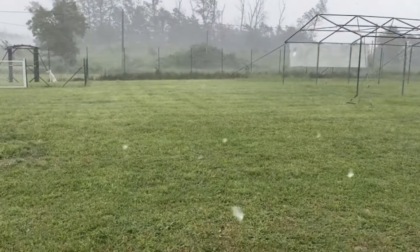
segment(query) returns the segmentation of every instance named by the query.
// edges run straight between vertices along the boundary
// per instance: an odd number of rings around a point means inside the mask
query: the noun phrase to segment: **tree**
[[[280,13],[278,21],[277,29],[277,33],[279,33],[283,30],[283,26],[284,18],[286,17],[284,17],[286,9],[286,4],[284,0],[279,0],[279,13]]]
[[[140,5],[136,7],[131,15],[130,22],[127,28],[128,29],[127,36],[130,37],[134,35],[139,39],[136,40],[140,39],[144,42],[150,39],[150,33],[151,33],[149,25],[148,20],[149,17],[146,8],[142,5]]]
[[[48,48],[54,55],[59,56],[66,62],[73,65],[76,61],[76,57],[79,52],[77,45],[77,39],[84,37],[86,30],[86,19],[79,9],[75,2],[71,0],[55,0],[52,10],[48,10],[36,2],[32,2],[29,8],[29,12],[33,15],[31,20],[26,23],[39,43],[42,48]]]
[[[96,43],[100,43],[104,41],[109,41],[109,39],[117,38],[120,33],[119,29],[121,22],[121,7],[126,7],[133,4],[133,0],[116,0],[118,1],[110,0],[74,0],[77,2],[80,9],[86,18],[87,23],[89,28],[88,40]]]
[[[245,10],[246,12],[245,6],[246,0],[239,0],[238,9],[240,12],[240,31],[244,30],[243,29],[245,18]]]
[[[313,7],[304,13],[302,17],[298,19],[298,26],[302,27],[303,26],[317,15],[320,14],[326,13],[328,9],[327,8],[327,4],[328,0],[319,0],[319,2]]]
[[[187,16],[176,7],[171,14],[172,19],[169,25],[168,34],[168,41],[171,45],[184,46],[189,46],[196,43],[201,43],[202,41],[203,28],[199,23],[198,19],[196,19],[194,15],[190,17]]]
[[[152,11],[152,15],[153,17],[157,16],[157,13],[159,5],[161,2],[161,0],[151,0],[151,2],[149,3],[144,3],[147,7],[148,5],[151,7],[149,7]]]
[[[204,26],[210,28],[215,24],[217,20],[220,15],[220,11],[218,9],[218,1],[216,0],[191,0],[191,5],[193,9],[193,13],[194,11],[200,17],[202,22]]]
[[[94,30],[109,23],[111,19],[113,10],[116,6],[116,1],[110,0],[76,0],[81,10],[86,18],[88,24],[90,29]]]
[[[176,9],[178,9],[181,13],[182,11],[182,6],[183,0],[175,0],[176,2],[175,10]]]
[[[297,21],[299,27],[302,27],[312,20],[314,17],[320,14],[326,13],[327,11],[327,4],[328,0],[319,0],[315,7],[313,7],[304,13],[302,17],[298,19],[298,23]],[[315,36],[315,32],[308,32],[309,37],[313,40]],[[313,23],[314,26],[316,26],[318,20],[315,20]]]
[[[151,27],[152,30],[156,33],[159,29],[159,6],[161,2],[161,0],[151,0],[151,2],[144,2],[144,6],[146,11],[149,18],[149,22],[148,22]]]
[[[265,0],[256,0],[252,2],[247,3],[249,4],[248,19],[248,23],[247,25],[250,30],[256,30],[264,23],[265,19]]]

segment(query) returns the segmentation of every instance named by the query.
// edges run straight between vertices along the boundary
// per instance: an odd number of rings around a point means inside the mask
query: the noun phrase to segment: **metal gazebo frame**
[[[33,82],[38,82],[41,80],[48,86],[49,86],[48,82],[47,82],[41,78],[40,73],[40,63],[43,63],[42,64],[47,71],[48,69],[40,54],[40,48],[36,46],[29,45],[23,44],[19,44],[17,45],[13,45],[5,47],[6,51],[0,63],[7,57],[8,61],[12,61],[14,58],[14,53],[19,50],[26,50],[30,52],[33,56],[33,68],[27,67],[34,75],[30,82],[35,81]],[[13,65],[9,63],[9,82],[13,82],[14,77],[13,74]]]
[[[34,78],[35,82],[39,82],[40,77],[39,70],[39,47],[34,46],[30,45],[25,45],[22,44],[18,45],[6,46],[6,52],[2,60],[7,56],[8,60],[12,61],[14,57],[13,58],[14,53],[18,50],[27,50],[33,55],[34,67],[33,71],[34,73]],[[9,81],[12,82],[14,77],[13,76],[13,66],[9,64]]]
[[[305,43],[314,44],[318,44],[317,55],[316,78],[318,83],[320,48],[321,44],[346,44],[350,45],[349,74],[350,77],[352,49],[354,45],[358,45],[357,84],[355,97],[359,96],[362,55],[362,49],[364,45],[381,46],[396,46],[404,48],[404,59],[402,89],[402,95],[404,95],[405,81],[409,82],[413,50],[414,47],[420,47],[420,19],[401,18],[380,16],[353,15],[333,14],[318,14],[309,21],[285,41],[283,48],[283,85],[285,81],[287,44],[295,43],[300,44]],[[316,40],[310,41],[293,41],[301,33],[305,34],[326,33],[326,35]],[[339,34],[346,33],[356,37],[353,41],[347,43],[327,42]],[[372,43],[368,44],[364,43],[366,38],[373,39]],[[408,59],[408,49],[410,48],[410,57]],[[382,61],[379,70],[380,75],[382,65]],[[411,46],[410,41],[416,41]],[[408,61],[408,74],[407,71],[407,59]]]

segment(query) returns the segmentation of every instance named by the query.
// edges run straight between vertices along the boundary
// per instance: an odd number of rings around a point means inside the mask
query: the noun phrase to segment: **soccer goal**
[[[10,61],[4,60],[6,61],[0,61],[0,88],[27,88],[28,86],[26,60],[14,60]]]

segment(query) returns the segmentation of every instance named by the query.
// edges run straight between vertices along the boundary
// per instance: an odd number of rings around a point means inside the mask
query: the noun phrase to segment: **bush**
[[[222,60],[222,50],[215,47],[203,44],[199,44],[201,45],[196,45],[190,50],[177,52],[169,56],[165,57],[161,59],[162,68],[189,69],[191,66],[191,51],[192,49],[192,60],[194,69],[206,70],[219,69],[221,68]],[[244,64],[243,60],[239,60],[234,54],[223,54],[223,64],[226,69],[238,69]]]

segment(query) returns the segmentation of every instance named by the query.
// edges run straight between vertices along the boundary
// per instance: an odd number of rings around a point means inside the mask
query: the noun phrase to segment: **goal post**
[[[0,61],[0,88],[27,88],[28,86],[27,71],[27,67],[26,60],[24,59],[22,60],[6,60]]]

